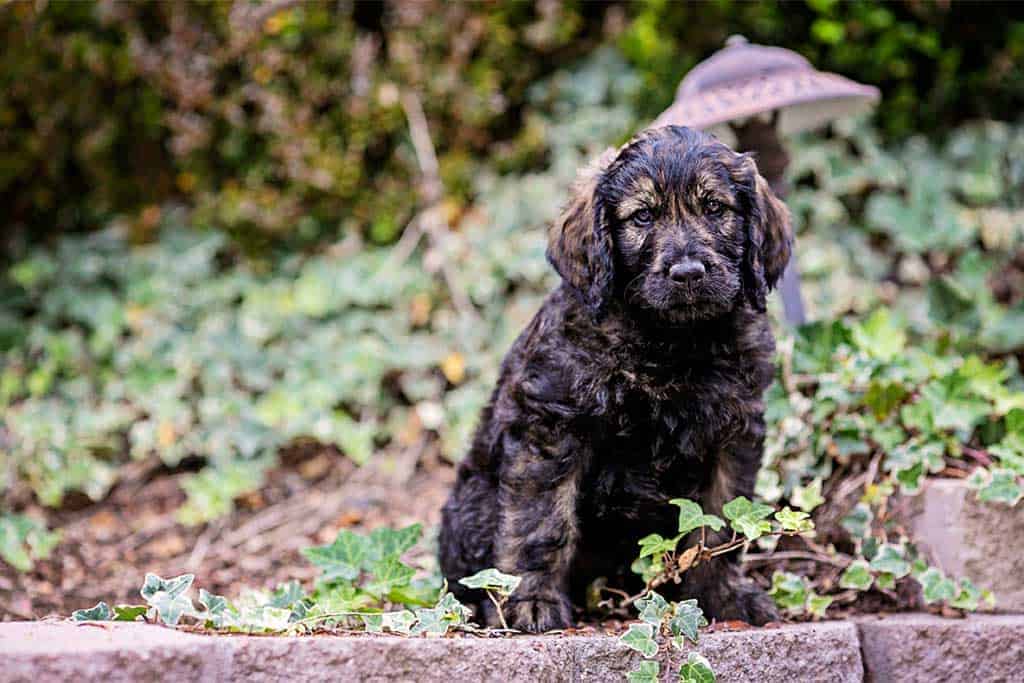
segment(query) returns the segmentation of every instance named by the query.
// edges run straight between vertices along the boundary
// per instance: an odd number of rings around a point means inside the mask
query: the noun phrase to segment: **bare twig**
[[[842,558],[834,557],[819,553],[803,551],[779,551],[772,553],[766,553],[746,554],[743,559],[744,563],[769,563],[774,561],[795,560],[805,560],[828,564],[838,567],[843,568],[849,564],[850,559],[847,555]]]
[[[439,171],[439,166],[434,146],[431,139],[427,122],[419,97],[413,91],[405,91],[401,97],[401,102],[409,127],[410,136],[421,172],[420,190],[425,206],[405,230],[414,227],[427,234],[432,246],[437,249],[443,243],[447,229],[446,221],[442,217],[440,204],[444,190]],[[474,318],[479,317],[469,298],[459,283],[452,270],[452,264],[442,258],[440,268],[456,308],[462,313]]]

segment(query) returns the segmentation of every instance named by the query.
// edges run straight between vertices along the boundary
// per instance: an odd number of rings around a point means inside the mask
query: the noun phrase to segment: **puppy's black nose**
[[[672,266],[669,271],[669,278],[677,283],[684,284],[693,284],[700,280],[705,275],[706,271],[705,266],[699,261],[688,258]]]

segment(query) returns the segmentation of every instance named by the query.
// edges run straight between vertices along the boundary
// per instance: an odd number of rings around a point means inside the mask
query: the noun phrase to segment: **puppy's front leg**
[[[500,511],[496,553],[498,569],[521,576],[522,582],[509,601],[506,613],[510,626],[528,631],[541,632],[568,627],[572,624],[571,604],[567,596],[569,573],[578,538],[577,500],[583,465],[577,443],[550,441],[543,447],[543,437],[526,440],[505,438],[504,460],[500,471],[499,502]]]

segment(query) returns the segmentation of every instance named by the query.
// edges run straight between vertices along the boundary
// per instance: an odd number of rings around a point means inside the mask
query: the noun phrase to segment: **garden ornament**
[[[787,49],[751,44],[743,36],[732,36],[725,42],[727,46],[693,68],[680,83],[674,103],[653,122],[651,126],[682,125],[709,131],[739,151],[754,151],[759,169],[777,195],[785,197],[786,192],[785,172],[789,159],[781,138],[795,133],[817,128],[837,119],[869,110],[879,99],[879,90],[835,74],[817,71],[803,56]],[[799,271],[793,258],[779,284],[787,320],[796,326],[806,321],[800,290]]]

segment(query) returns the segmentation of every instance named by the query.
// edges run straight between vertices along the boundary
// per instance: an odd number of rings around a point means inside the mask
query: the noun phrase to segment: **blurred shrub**
[[[133,216],[127,232],[132,243],[152,239],[160,222],[156,207],[172,199],[196,210],[191,225],[227,232],[250,251],[326,242],[356,231],[373,243],[390,244],[415,214],[420,171],[409,142],[402,95],[417,93],[429,120],[453,223],[474,196],[477,176],[486,168],[510,173],[541,169],[547,161],[541,121],[530,115],[529,84],[605,43],[616,42],[643,79],[636,95],[644,118],[667,106],[678,81],[691,66],[717,49],[731,32],[797,49],[818,65],[882,87],[885,95],[878,116],[882,131],[895,136],[938,130],[970,116],[1016,117],[1024,101],[1024,9],[1013,4],[837,2],[779,3],[714,2],[584,3],[553,0],[480,4],[409,0],[387,2],[305,2],[131,3],[97,0],[88,2],[4,3],[0,12],[0,198],[5,208],[4,231],[35,238],[57,231],[99,228],[116,212]]]
[[[876,117],[880,130],[890,136],[940,132],[966,119],[979,117],[1016,120],[1024,104],[1024,4],[994,2],[880,2],[841,2],[834,0],[753,3],[731,0],[714,0],[710,2],[673,2],[658,0],[634,6],[635,18],[617,42],[644,79],[644,114],[655,116],[671,101],[678,82],[692,66],[723,46],[728,35],[740,33],[753,42],[783,46],[803,54],[819,69],[837,72],[881,88],[883,95]]]
[[[603,8],[547,2],[473,5],[441,2],[343,3],[316,2],[134,3],[99,0],[95,2],[8,3],[0,7],[0,35],[6,47],[0,62],[0,192],[9,224],[45,231],[97,226],[108,215],[176,199],[196,208],[195,225],[231,232],[249,249],[272,242],[303,243],[358,230],[377,243],[390,243],[413,215],[419,171],[410,146],[401,100],[404,92],[418,93],[430,121],[444,182],[458,209],[485,157],[510,170],[537,159],[530,144],[534,132],[528,125],[521,144],[511,142],[522,128],[520,112],[528,85],[566,61],[585,53],[600,40]],[[151,238],[158,221],[144,211],[130,228],[133,241]]]
[[[360,464],[378,450],[438,442],[445,456],[459,458],[495,378],[501,355],[533,313],[553,280],[544,258],[544,232],[578,166],[635,126],[630,103],[637,83],[619,56],[602,50],[572,74],[561,72],[529,89],[527,96],[543,134],[540,140],[551,163],[547,170],[515,177],[483,172],[476,181],[482,203],[463,218],[460,227],[409,256],[349,239],[316,256],[283,258],[268,269],[238,256],[224,235],[186,229],[184,212],[165,212],[157,241],[132,247],[128,223],[115,222],[103,232],[62,238],[55,249],[36,249],[0,279],[0,452],[5,496],[24,483],[44,505],[58,506],[68,491],[81,491],[96,500],[104,496],[126,459],[156,455],[169,467],[195,456],[208,466],[184,482],[189,501],[179,514],[183,522],[198,523],[231,510],[233,498],[259,486],[263,472],[283,445],[302,439],[333,445]],[[451,287],[466,295],[468,308],[452,304]],[[438,274],[440,264],[451,265],[447,290]]]

